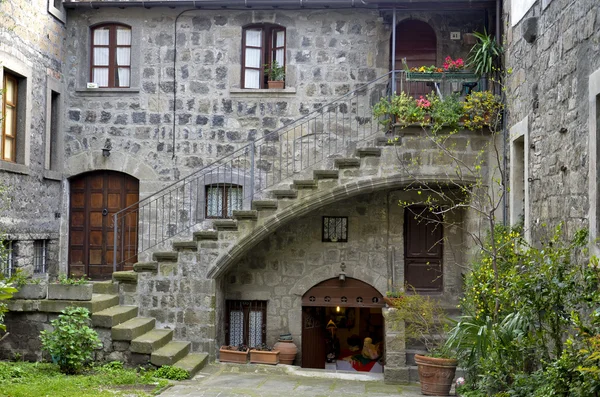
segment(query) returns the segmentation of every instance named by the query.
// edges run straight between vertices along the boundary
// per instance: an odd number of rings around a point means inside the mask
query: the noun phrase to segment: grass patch
[[[107,397],[130,396],[151,396],[170,383],[166,380],[155,378],[154,371],[123,369],[121,363],[111,363],[101,366],[96,366],[91,368],[79,375],[65,375],[60,372],[57,365],[44,363],[8,362],[0,362],[0,397],[38,397],[42,396],[63,397]]]

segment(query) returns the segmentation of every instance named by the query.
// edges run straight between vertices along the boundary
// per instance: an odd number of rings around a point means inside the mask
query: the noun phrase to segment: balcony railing
[[[442,97],[449,95],[456,94],[460,96],[465,96],[472,91],[482,91],[487,89],[487,79],[484,77],[478,77],[475,73],[465,72],[443,73],[427,73],[409,72],[401,70],[395,72],[395,89],[397,94],[403,92],[410,96],[417,98],[420,96],[425,96],[433,92]]]

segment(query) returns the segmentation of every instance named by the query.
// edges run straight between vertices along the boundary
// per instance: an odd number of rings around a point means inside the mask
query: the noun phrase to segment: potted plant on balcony
[[[246,345],[241,344],[237,346],[221,346],[219,353],[219,362],[229,362],[233,363],[244,364],[247,362],[249,349]]]
[[[277,60],[273,60],[270,64],[265,64],[265,73],[267,76],[268,89],[283,89],[285,80],[285,67],[279,64]]]
[[[480,130],[486,127],[497,131],[500,125],[504,106],[500,97],[489,91],[482,91],[480,92],[473,92],[467,96],[464,103],[465,127],[473,131]]]
[[[401,299],[394,301],[390,318],[404,322],[405,338],[409,340],[417,341],[424,346],[428,353],[415,355],[421,387],[421,393],[425,395],[448,396],[453,381],[458,361],[453,357],[453,353],[446,346],[447,335],[446,330],[448,321],[443,310],[437,301],[432,297],[417,294],[413,288],[409,293],[404,293]]]
[[[397,125],[401,127],[405,127],[412,124],[422,124],[426,121],[426,117],[429,113],[430,101],[426,98],[422,97],[417,100],[403,92],[398,95],[394,94],[391,98],[385,97],[381,98],[379,102],[373,106],[373,114],[379,121],[384,126],[391,129],[392,126]]]
[[[92,299],[93,290],[93,286],[85,275],[79,278],[73,277],[69,278],[65,275],[60,275],[56,283],[48,284],[48,299],[61,300],[88,301]]]
[[[475,73],[479,76],[486,74],[490,74],[498,70],[500,66],[500,58],[503,52],[502,46],[496,41],[494,36],[488,35],[486,31],[482,32],[484,33],[474,32],[473,33],[477,41],[471,49],[469,55],[467,66],[473,69]]]
[[[275,365],[279,363],[279,357],[280,353],[278,350],[274,350],[263,343],[262,345],[255,347],[250,350],[250,363],[268,364]]]

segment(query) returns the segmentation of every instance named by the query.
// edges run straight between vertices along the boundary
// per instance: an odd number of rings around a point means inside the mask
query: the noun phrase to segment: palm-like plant
[[[472,48],[469,54],[468,63],[467,65],[474,70],[477,75],[489,74],[496,70],[499,65],[500,57],[504,51],[502,46],[496,41],[494,35],[488,35],[485,29],[483,33],[475,32],[473,34],[477,40],[476,44]]]

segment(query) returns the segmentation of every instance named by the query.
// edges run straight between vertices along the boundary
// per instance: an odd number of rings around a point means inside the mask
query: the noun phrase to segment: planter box
[[[48,284],[48,299],[55,300],[67,300],[84,301],[88,301],[92,299],[93,288],[93,284],[72,285],[52,284]]]
[[[268,364],[275,365],[279,363],[279,359],[280,351],[268,351],[250,350],[250,363]]]
[[[227,362],[243,364],[247,363],[248,353],[248,348],[244,351],[230,350],[221,347],[219,351],[219,362]]]
[[[18,288],[18,292],[13,294],[13,299],[30,299],[28,300],[37,299],[45,299],[47,295],[47,289],[48,289],[46,284],[26,284]]]
[[[284,87],[284,81],[280,81],[278,80],[272,81],[270,80],[266,83],[268,83],[268,88],[271,89],[283,89]]]

